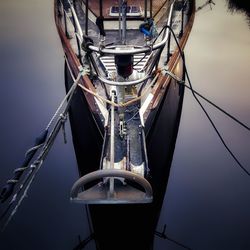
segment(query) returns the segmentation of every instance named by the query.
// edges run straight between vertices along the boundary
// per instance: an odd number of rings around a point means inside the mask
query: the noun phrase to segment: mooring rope
[[[195,99],[199,105],[202,109],[208,119],[215,131],[222,143],[234,160],[243,171],[249,176],[250,176],[250,172],[245,168],[237,158],[235,155],[228,146],[220,133],[217,128],[207,111],[202,104],[196,95],[196,91],[194,91],[188,72],[185,62],[184,58],[184,54],[181,49],[180,45],[175,34],[173,30],[170,26],[166,25],[166,29],[167,27],[171,32],[172,33],[176,43],[181,57],[183,61],[184,66],[184,70],[186,74],[188,80],[189,86],[190,84],[189,88],[191,91]],[[219,110],[223,112],[224,114],[228,115],[228,112],[224,112],[224,110],[220,108]],[[245,127],[248,131],[249,129],[249,127],[245,125],[242,127]],[[239,121],[238,122],[241,126],[243,123]],[[214,107],[218,107],[218,105],[214,105]],[[230,115],[229,117],[231,118],[234,116]],[[233,120],[239,120],[235,118],[234,118]],[[212,104],[211,100],[209,103]],[[207,97],[206,99],[203,100],[207,100]]]
[[[11,208],[13,204],[17,201],[17,203],[11,212],[4,225],[2,231],[4,230],[11,220],[17,211],[21,204],[23,200],[27,195],[27,193],[35,177],[46,157],[49,151],[52,146],[57,134],[66,121],[67,119],[67,114],[74,92],[78,85],[78,82],[82,76],[86,73],[82,67],[79,68],[79,73],[71,88],[70,89],[59,106],[46,128],[46,134],[48,133],[48,129],[54,121],[57,116],[58,119],[55,125],[51,131],[49,136],[42,145],[43,145],[42,150],[34,162],[30,166],[29,164],[31,160],[34,156],[34,150],[38,150],[41,146],[37,147],[33,147],[32,151],[28,150],[28,154],[29,156],[31,151],[33,154],[28,163],[27,162],[28,167],[19,168],[14,171],[18,172],[23,171],[28,168],[31,170],[26,174],[25,178],[12,198],[4,212],[1,214],[0,219],[1,221],[4,218]],[[8,184],[12,184],[14,185],[20,180],[14,179],[15,180],[10,180]],[[58,115],[66,101],[68,101],[63,111]],[[13,191],[9,194],[8,192],[8,197],[2,197],[5,201],[12,193]],[[17,199],[22,190],[24,190],[21,196],[18,200]]]
[[[118,107],[126,107],[140,100],[147,94],[149,89],[154,85],[158,78],[160,74],[158,71],[157,73],[150,83],[140,96],[134,98],[129,101],[128,101],[124,103],[116,103],[111,101],[96,93],[84,86],[80,83],[78,83],[78,85],[81,89],[90,94],[94,96],[101,101],[102,101],[113,106]],[[69,63],[67,59],[65,57],[67,65],[69,70],[69,72],[73,80],[75,79],[71,68],[70,67]]]
[[[174,243],[175,244],[183,248],[189,250],[193,250],[188,246],[187,246],[180,242],[174,239],[169,237],[166,233],[166,224],[165,224],[162,232],[155,231],[155,235],[162,239],[167,240]]]
[[[230,118],[246,129],[249,130],[250,130],[249,126],[248,126],[231,114],[223,109],[219,106],[213,102],[197,91],[193,89],[193,92],[207,102],[223,113]],[[191,90],[191,87],[184,83],[186,82],[182,80],[177,76],[171,72],[166,68],[162,68],[161,71],[164,72],[164,71],[172,78],[178,82],[178,84],[182,85]]]
[[[67,101],[69,97],[75,89],[76,88],[71,88],[63,99],[62,101],[55,112],[48,124],[46,128],[47,131],[49,129],[51,125],[54,121],[58,115],[61,110],[63,106]],[[82,77],[82,72],[80,71],[77,77],[74,81],[75,82],[79,82],[81,75]]]

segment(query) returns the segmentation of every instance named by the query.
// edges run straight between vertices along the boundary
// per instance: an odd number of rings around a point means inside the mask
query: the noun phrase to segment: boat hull
[[[146,143],[148,163],[150,170],[148,180],[153,188],[153,202],[148,204],[124,204],[86,205],[89,212],[90,220],[97,249],[105,250],[120,249],[141,249],[146,250],[153,249],[155,233],[161,210],[164,200],[178,131],[181,114],[184,92],[184,86],[177,83],[177,81],[165,75],[159,81],[158,88],[154,89],[156,98],[152,100],[152,104],[148,111],[145,126]],[[79,170],[79,175],[82,176],[99,169],[104,135],[103,127],[97,112],[89,95],[84,92],[80,88],[76,90],[75,97],[69,110],[69,114],[72,132],[72,136]],[[77,74],[77,68],[80,64],[60,26],[60,22],[56,19],[58,25],[58,29],[67,58],[74,72],[75,77]],[[180,78],[184,79],[184,66],[178,48],[171,55],[167,65],[169,70],[175,74]],[[191,14],[182,37],[179,42],[181,50],[183,50],[193,24],[195,4],[190,7]],[[65,80],[66,90],[68,90],[72,84],[73,80],[66,66],[65,69]],[[87,76],[82,82],[88,84]]]
[[[181,113],[184,91],[183,86],[177,84],[175,80],[169,82],[164,95],[158,108],[152,111],[152,115],[154,120],[149,129],[146,127],[147,134],[146,139],[148,158],[150,169],[150,182],[154,191],[154,198],[153,203],[149,204],[111,205],[88,205],[97,248],[98,249],[152,249],[153,245],[155,232],[165,194],[172,159],[178,130]],[[80,174],[81,176],[98,169],[102,146],[102,133],[99,129],[94,117],[90,111],[84,96],[83,92],[78,90],[74,101],[70,109],[70,119],[73,141]],[[69,73],[65,68],[65,77],[66,89],[68,89],[72,83]]]

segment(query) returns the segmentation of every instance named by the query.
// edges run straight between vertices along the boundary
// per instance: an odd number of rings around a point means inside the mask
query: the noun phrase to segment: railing
[[[90,45],[89,48],[91,50],[98,53],[101,53],[109,55],[132,55],[144,53],[148,53],[152,51],[156,50],[163,47],[166,43],[168,39],[170,33],[168,29],[167,31],[161,42],[158,43],[153,45],[152,48],[148,47],[146,47],[130,49],[117,50],[112,48],[103,48],[97,47],[93,45]],[[167,24],[170,25],[171,20],[173,11],[173,7],[174,3],[171,5],[170,12]]]
[[[111,47],[112,48],[103,48],[92,45],[89,46],[89,49],[94,52],[110,55],[132,55],[144,53],[148,53],[163,47],[166,43],[168,39],[169,35],[169,31],[167,31],[161,42],[158,43],[153,45],[152,48],[148,47],[135,48],[139,46],[133,46],[135,47],[132,51],[131,49],[117,50]],[[75,27],[75,33],[80,42],[83,42],[83,32],[77,16],[74,8],[71,2],[69,0],[68,2],[70,5],[70,7],[75,25],[71,24]],[[171,4],[169,16],[168,20],[167,25],[170,25],[173,11],[173,6],[175,1]],[[64,5],[63,4],[60,0],[62,6]],[[64,9],[64,15],[66,14]],[[65,26],[67,25],[65,21]],[[69,18],[70,22],[72,21]],[[64,28],[67,29],[67,27]],[[67,32],[67,30],[64,31]]]
[[[166,26],[172,26],[175,22],[180,16],[176,16],[173,21],[174,6],[177,1],[175,0],[170,4],[167,22],[163,27],[163,34],[158,36],[152,43],[151,41],[151,46],[141,46],[136,45],[129,48],[118,49],[114,46],[110,46],[106,47],[102,45],[98,47],[92,44],[88,45],[88,49],[101,55],[110,55],[114,56],[119,55],[131,55],[151,53],[158,50],[157,54],[152,55],[159,55],[165,46],[167,45],[165,54],[167,55],[166,63],[168,62],[171,56],[170,49],[171,35],[169,29],[166,29]],[[84,34],[76,13],[74,7],[71,2],[67,0],[72,14],[72,18],[70,18],[65,10],[63,10],[65,27],[65,33],[67,36],[68,30],[68,23],[69,21],[74,28],[75,37],[78,49],[78,52],[74,52],[79,55],[78,56],[80,60],[83,52],[81,46],[83,39]],[[141,78],[136,80],[123,82],[113,81],[98,73],[98,77],[100,81],[108,85],[118,85],[123,86],[136,85],[149,79],[153,69],[157,63],[157,58],[155,59],[151,59],[145,67],[145,75]],[[184,8],[182,8],[178,15],[181,15],[181,28],[180,37],[182,36],[184,25]],[[94,67],[94,68],[98,68],[93,57],[91,61]],[[183,0],[183,4],[186,5],[189,0]],[[63,7],[61,0],[59,1]],[[158,43],[157,41],[160,39]]]
[[[82,51],[81,46],[83,39],[83,33],[78,19],[74,8],[72,4],[69,0],[67,0],[68,5],[72,15],[72,21],[71,18],[67,12],[62,1],[62,0],[57,1],[59,2],[60,6],[59,6],[61,14],[62,12],[63,14],[64,30],[65,34],[68,39],[72,39],[73,37],[70,36],[70,26],[74,29],[74,33],[76,41],[77,47],[77,52],[75,51],[76,54],[78,54],[78,58],[80,59],[82,55]]]

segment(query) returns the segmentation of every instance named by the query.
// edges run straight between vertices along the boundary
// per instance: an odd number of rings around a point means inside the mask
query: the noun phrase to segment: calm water
[[[166,223],[168,236],[198,250],[245,250],[250,249],[250,179],[237,166],[223,147],[211,126],[190,93],[186,91],[181,122],[167,191],[158,230]],[[34,137],[44,128],[64,95],[63,77],[63,53],[54,23],[53,10],[53,1],[25,0],[0,1],[0,61],[1,85],[0,98],[1,112],[0,135],[0,153],[1,165],[0,184],[12,176],[12,170],[22,161],[24,152],[33,142]],[[246,123],[250,125],[250,82],[250,30],[243,14],[231,14],[226,11],[226,1],[214,0],[216,4],[211,12],[208,6],[197,13],[193,29],[185,51],[188,69],[195,88]],[[69,202],[69,191],[73,183],[77,178],[77,168],[68,125],[68,144],[64,145],[62,135],[58,137],[55,144],[22,206],[4,234],[0,236],[1,250],[38,250],[42,249],[65,250],[72,249],[78,242],[78,234],[83,240],[89,233],[84,209]],[[248,132],[209,106],[205,105],[225,139],[242,163],[250,171],[250,140]],[[157,239],[155,249],[166,249],[177,250],[181,248],[168,241]],[[201,5],[204,1],[197,1],[197,6]],[[94,249],[92,245],[85,249]]]
[[[53,9],[53,1],[21,0],[0,1],[0,25],[1,37],[0,41],[1,79],[1,90],[0,95],[1,117],[0,129],[1,133],[1,149],[0,153],[1,165],[0,183],[3,184],[5,180],[12,176],[12,169],[16,168],[21,162],[26,149],[31,146],[35,138],[46,126],[56,108],[65,94],[64,85],[64,69],[63,53],[54,22]],[[71,249],[78,244],[78,235],[85,239],[89,234],[89,230],[86,225],[85,212],[82,207],[73,205],[69,202],[69,192],[73,183],[78,177],[76,163],[68,125],[68,144],[64,145],[62,133],[60,133],[45,163],[39,173],[29,193],[29,197],[24,202],[14,219],[0,240],[0,250],[10,250]]]
[[[191,93],[187,91],[185,97],[182,116],[170,178],[165,200],[165,206],[162,212],[162,220],[161,225],[166,222],[169,235],[194,249],[222,250],[245,250],[250,249],[250,179],[234,162],[231,157],[224,149],[214,131],[199,107],[194,100]],[[249,69],[250,61],[250,31],[244,15],[227,13],[225,1],[216,0],[212,12],[208,6],[197,13],[192,31],[185,50],[187,63],[193,87],[205,95],[249,125],[250,121],[250,73]],[[242,163],[250,170],[250,140],[249,132],[240,127],[208,105],[205,105],[225,139]],[[169,243],[169,249],[182,249]],[[197,1],[197,6],[201,5],[206,1]],[[155,249],[167,249],[159,246]]]

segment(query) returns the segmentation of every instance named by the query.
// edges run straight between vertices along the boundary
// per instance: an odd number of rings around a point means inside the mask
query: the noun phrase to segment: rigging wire
[[[250,176],[250,172],[245,168],[237,158],[235,155],[227,145],[225,141],[217,128],[215,124],[206,110],[196,95],[195,91],[193,89],[192,83],[189,76],[187,68],[185,63],[184,54],[181,49],[180,46],[180,45],[174,32],[172,28],[168,25],[164,26],[169,29],[173,35],[175,41],[177,45],[181,57],[183,61],[184,66],[184,70],[186,74],[190,88],[191,91],[195,99],[199,105],[202,109],[208,119],[215,131],[222,143],[226,149],[238,165],[248,176]]]

